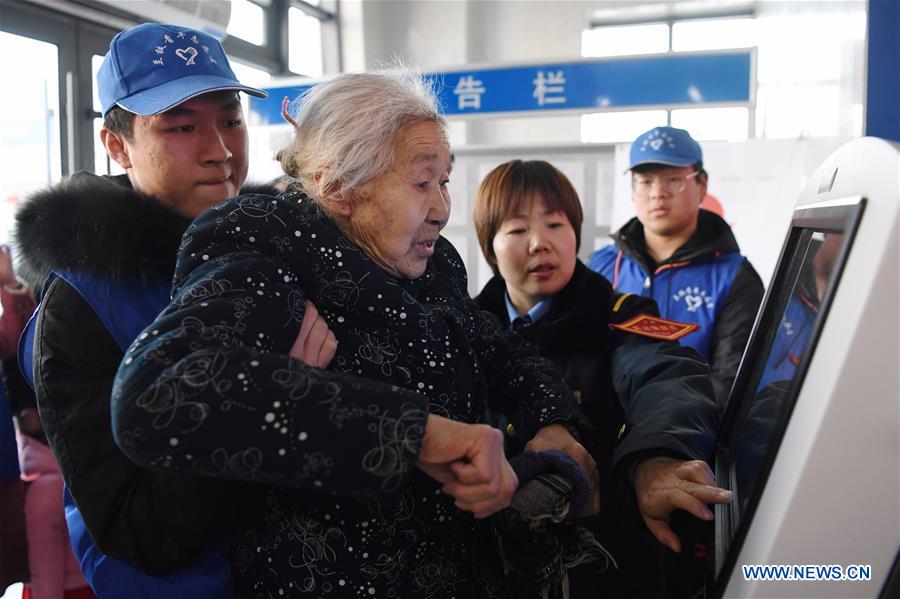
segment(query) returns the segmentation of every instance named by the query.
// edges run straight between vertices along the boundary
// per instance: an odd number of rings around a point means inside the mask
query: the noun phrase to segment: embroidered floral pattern
[[[238,536],[234,562],[238,592],[261,597],[300,596],[425,598],[478,596],[483,578],[469,552],[476,520],[457,509],[438,484],[414,467],[428,412],[466,422],[481,422],[487,407],[506,413],[523,432],[571,415],[570,395],[547,362],[533,355],[533,349],[477,308],[467,295],[464,269],[456,251],[442,238],[424,275],[415,281],[398,280],[380,269],[342,235],[335,225],[295,192],[278,197],[244,196],[220,204],[190,225],[180,254],[172,303],[130,349],[117,379],[115,414],[120,437],[129,439],[131,457],[152,465],[280,485],[269,491]],[[307,367],[286,356],[300,327],[305,299],[311,299],[338,339],[337,354],[328,371]]]

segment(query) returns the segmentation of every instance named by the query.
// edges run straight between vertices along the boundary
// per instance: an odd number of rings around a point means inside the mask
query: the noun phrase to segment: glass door
[[[15,82],[9,92],[0,95],[0,162],[4,166],[0,171],[0,243],[8,239],[16,207],[29,194],[60,179],[62,172],[60,137],[60,104],[58,47],[53,44],[30,38],[0,31],[0,56],[6,57],[0,64],[0,81]]]
[[[57,182],[63,177],[80,170],[95,170],[94,149],[94,117],[98,116],[92,105],[92,56],[105,54],[115,30],[76,19],[33,4],[11,3],[0,0],[0,79],[8,84],[0,98],[0,244],[8,241],[15,211],[18,205],[35,191]]]

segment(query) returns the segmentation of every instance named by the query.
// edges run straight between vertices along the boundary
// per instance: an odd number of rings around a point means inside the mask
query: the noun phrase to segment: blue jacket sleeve
[[[719,416],[708,366],[696,351],[673,342],[661,341],[622,331],[613,331],[612,377],[613,383],[625,413],[626,422],[616,452],[616,463],[629,455],[653,453],[686,459],[711,460]],[[654,301],[638,296],[628,296],[623,311],[613,319],[623,321],[638,313],[658,314]]]
[[[621,331],[613,331],[612,371],[613,383],[625,414],[625,424],[621,432],[614,456],[613,497],[629,513],[636,516],[638,511],[633,489],[633,470],[642,461],[650,457],[663,456],[686,460],[703,460],[712,465],[715,438],[720,416],[715,399],[708,365],[696,351],[675,342],[660,341]],[[622,313],[614,315],[612,322],[621,322],[639,313],[659,314],[654,300],[638,296],[627,296]],[[623,296],[614,293],[614,301]]]

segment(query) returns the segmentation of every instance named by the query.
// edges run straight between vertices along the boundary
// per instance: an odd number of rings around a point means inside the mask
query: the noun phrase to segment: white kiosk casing
[[[816,330],[803,351],[800,374],[769,443],[768,461],[763,460],[757,487],[743,514],[735,515],[736,506],[717,507],[716,553],[711,594],[737,597],[875,597],[881,592],[900,547],[900,243],[900,146],[877,138],[861,138],[843,145],[819,167],[799,197],[791,227],[801,226],[809,217],[856,204],[863,205],[851,231],[846,231],[837,271],[826,291]],[[768,356],[765,328],[780,327],[785,299],[777,308],[779,272],[789,267],[791,232],[760,312],[731,397],[717,452],[717,480],[724,487],[734,482],[734,467],[729,474],[728,460],[729,426],[738,427],[740,404],[750,402],[761,390],[751,375]],[[779,580],[758,581],[746,580],[741,566],[750,565],[871,565],[870,581]],[[762,348],[767,354],[753,355]]]

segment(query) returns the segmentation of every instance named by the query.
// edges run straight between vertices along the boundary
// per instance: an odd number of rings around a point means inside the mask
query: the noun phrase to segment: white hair
[[[366,73],[344,74],[312,88],[292,103],[291,112],[297,114],[294,139],[279,154],[282,166],[286,174],[294,178],[309,197],[319,202],[320,191],[353,194],[388,171],[393,161],[397,135],[404,127],[421,122],[434,122],[446,128],[432,83],[419,74],[406,70],[397,69],[386,73]]]

